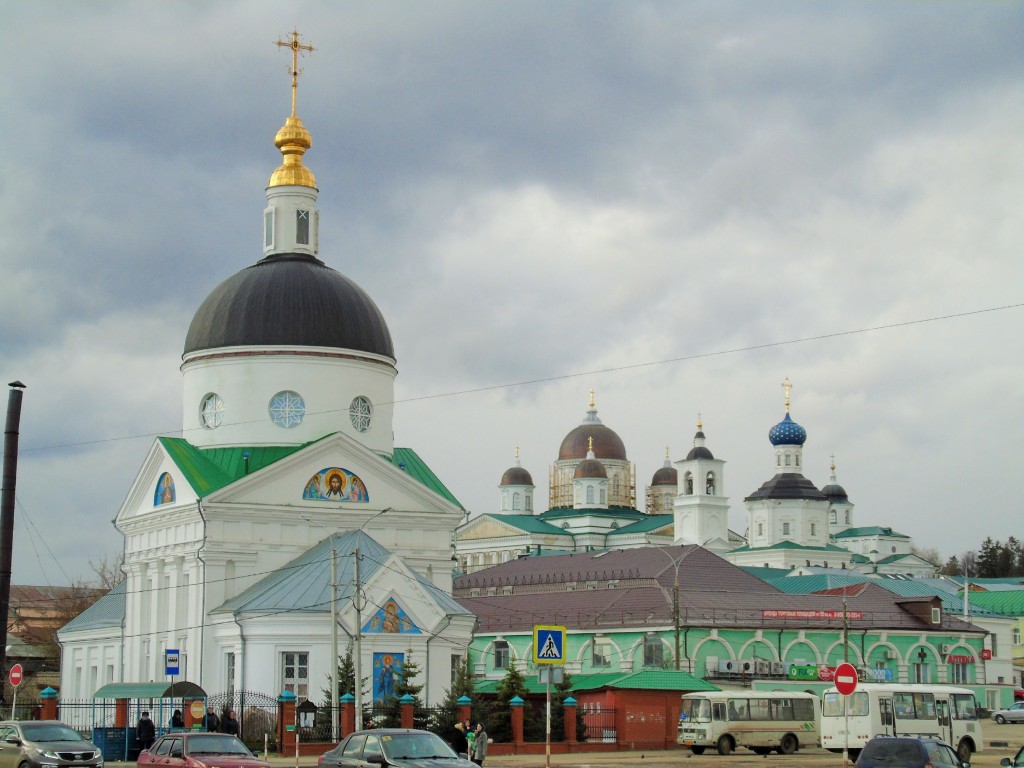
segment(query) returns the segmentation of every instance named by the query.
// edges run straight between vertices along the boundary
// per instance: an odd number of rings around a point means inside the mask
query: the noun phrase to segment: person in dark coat
[[[452,749],[461,757],[468,757],[468,741],[464,730],[464,726],[461,722],[457,722],[454,727],[455,733],[451,741]]]
[[[170,726],[172,729],[177,728],[184,728],[185,726],[184,719],[181,710],[175,709],[173,712],[170,723]]]
[[[156,731],[155,730],[155,725],[149,716],[149,712],[141,712],[141,717],[137,724],[136,737],[141,750],[147,750],[151,748],[155,740]]]
[[[212,707],[209,707],[203,719],[203,725],[206,730],[210,732],[219,732],[220,722],[219,718]]]
[[[239,722],[236,718],[236,714],[234,710],[230,710],[222,721],[222,731],[227,734],[239,736],[240,732]]]

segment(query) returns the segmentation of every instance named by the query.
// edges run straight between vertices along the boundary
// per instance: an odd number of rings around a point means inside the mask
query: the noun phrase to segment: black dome
[[[691,449],[687,455],[686,460],[703,459],[714,459],[713,455],[710,450],[703,446],[696,446]]]
[[[678,473],[677,469],[671,466],[663,466],[656,471],[653,476],[651,486],[666,485],[670,485],[674,486],[678,484]]]
[[[514,466],[505,471],[500,482],[500,486],[513,485],[533,485],[532,477],[526,469],[520,466]]]
[[[595,459],[587,458],[579,463],[575,469],[574,474],[574,479],[607,478],[607,473],[605,468],[602,463]]]
[[[848,500],[848,495],[844,488],[840,485],[833,483],[825,486],[821,490],[824,495],[830,499],[843,500]]]
[[[267,257],[227,279],[214,289],[195,313],[186,337],[184,353],[221,347],[278,345],[331,347],[355,350],[394,358],[392,340],[383,316],[371,298],[355,283],[314,257],[301,254],[285,254]]]
[[[595,457],[605,459],[626,460],[626,453],[624,445],[620,437],[611,429],[599,423],[584,423],[570,431],[562,441],[559,451],[559,460],[585,458],[590,446],[590,438],[593,438],[592,444]]]

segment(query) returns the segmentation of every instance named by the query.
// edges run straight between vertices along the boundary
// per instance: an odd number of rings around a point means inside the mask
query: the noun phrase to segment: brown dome
[[[525,485],[534,486],[532,478],[529,472],[521,466],[514,466],[505,471],[501,479],[500,486],[518,485]]]
[[[671,466],[663,466],[657,470],[654,474],[651,485],[658,486],[670,485],[675,486],[678,484],[678,474],[677,469]]]
[[[584,423],[569,432],[563,440],[560,447],[558,459],[562,460],[581,459],[585,458],[588,450],[589,439],[593,437],[593,452],[598,459],[609,459],[626,460],[627,456],[624,445],[621,439],[613,430],[602,424]]]
[[[607,472],[603,464],[598,460],[591,458],[586,458],[578,464],[574,472],[574,479],[581,479],[592,478],[607,479]]]

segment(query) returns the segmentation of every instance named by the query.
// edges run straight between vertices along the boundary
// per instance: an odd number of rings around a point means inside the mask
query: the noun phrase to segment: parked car
[[[997,723],[1001,724],[1009,722],[1024,722],[1024,702],[1016,702],[1006,709],[996,710],[991,712],[991,718]]]
[[[269,763],[254,756],[238,738],[229,734],[199,732],[174,732],[160,737],[151,748],[140,753],[137,763],[138,768],[146,768],[153,766],[184,768],[271,768]]]
[[[336,747],[318,758],[318,768],[356,768],[371,763],[382,766],[394,766],[404,768],[477,768],[474,763],[457,755],[448,744],[435,734],[424,730],[408,729],[370,729],[353,732]]]
[[[0,725],[0,768],[42,768],[42,766],[62,768],[102,768],[104,761],[101,750],[71,727],[59,721],[2,721]]]
[[[859,768],[969,768],[969,763],[961,761],[955,750],[943,741],[932,738],[877,736],[867,741],[854,765]]]
[[[1013,759],[1007,758],[1003,758],[1000,762],[1001,766],[1013,768],[1020,768],[1024,767],[1024,746],[1017,753]]]

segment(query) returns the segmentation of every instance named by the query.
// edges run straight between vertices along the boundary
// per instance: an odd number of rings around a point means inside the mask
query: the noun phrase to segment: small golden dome
[[[299,117],[293,115],[287,118],[284,125],[275,135],[275,145],[283,155],[283,163],[271,175],[268,187],[292,185],[312,187],[316,187],[315,177],[311,171],[302,164],[302,156],[312,145],[311,135]]]

